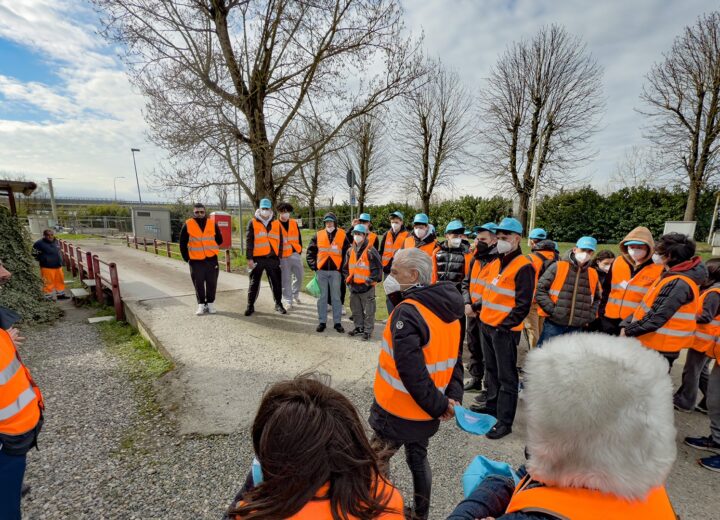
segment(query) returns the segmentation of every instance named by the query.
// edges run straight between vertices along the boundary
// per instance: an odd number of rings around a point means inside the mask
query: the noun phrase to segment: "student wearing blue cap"
[[[368,213],[361,213],[355,221],[353,221],[353,228],[352,226],[347,235],[352,236],[354,226],[358,224],[362,224],[368,230],[367,237],[369,244],[377,250],[379,249],[379,242],[378,235],[373,231],[372,220],[372,216]]]
[[[592,237],[586,236],[579,239],[570,254],[568,260],[561,260],[549,266],[539,281],[536,296],[537,302],[546,317],[538,347],[553,337],[582,330],[595,320],[601,299],[601,289],[598,272],[590,266],[592,257],[597,248],[597,241]]]
[[[417,248],[426,253],[431,259],[437,246],[437,239],[435,232],[430,229],[430,224],[428,216],[424,213],[420,213],[415,215],[413,222],[413,230],[409,237],[407,237],[402,248]]]
[[[281,314],[287,313],[282,303],[282,277],[280,265],[280,260],[283,248],[283,238],[280,223],[273,219],[272,203],[269,199],[265,198],[260,201],[259,207],[248,224],[246,239],[246,251],[248,267],[250,271],[249,279],[248,300],[245,316],[251,316],[255,310],[254,306],[258,296],[263,272],[267,272],[267,277],[272,291],[275,304],[275,311]]]
[[[488,265],[483,274],[480,286],[482,297],[480,312],[482,345],[486,371],[487,403],[481,408],[472,406],[470,410],[495,416],[498,422],[486,436],[490,439],[499,439],[511,433],[517,407],[519,382],[517,366],[518,348],[524,321],[529,312],[535,289],[535,271],[530,260],[522,254],[520,243],[523,230],[522,224],[515,218],[504,218],[497,227],[497,251],[499,256]]]
[[[377,283],[382,281],[382,263],[378,252],[367,239],[369,232],[364,224],[357,224],[353,229],[353,244],[347,252],[343,266],[342,273],[350,293],[350,304],[354,329],[347,333],[351,336],[360,336],[366,341],[370,339],[374,329],[376,305],[375,296],[375,287]]]
[[[462,221],[458,220],[453,220],[445,227],[445,241],[439,244],[433,256],[433,282],[448,281],[454,283],[460,292],[461,290],[461,285],[467,274],[471,258],[470,245],[464,238],[465,227]]]

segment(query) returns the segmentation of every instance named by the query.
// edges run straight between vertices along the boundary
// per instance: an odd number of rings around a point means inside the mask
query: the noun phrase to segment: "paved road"
[[[285,316],[275,314],[267,285],[263,286],[255,315],[249,318],[242,316],[246,301],[247,276],[220,273],[217,316],[193,316],[196,303],[186,264],[112,243],[86,242],[83,246],[118,264],[122,292],[132,312],[140,318],[143,326],[177,364],[177,369],[165,378],[161,392],[166,408],[174,412],[181,434],[226,434],[248,429],[263,390],[272,382],[308,371],[318,371],[331,374],[334,386],[349,395],[363,416],[367,414],[372,397],[371,384],[377,360],[378,342],[364,343],[329,329],[323,334],[315,334],[316,316],[315,306],[308,295],[299,308]],[[506,439],[494,442],[462,433],[452,424],[445,424],[431,442],[431,462],[434,474],[433,518],[443,518],[462,497],[460,475],[474,455],[481,454],[517,465],[523,462],[524,413],[521,401],[514,433]],[[697,466],[695,459],[704,454],[681,444],[683,436],[708,433],[708,421],[704,415],[676,413],[679,446],[677,462],[668,484],[671,496],[678,512],[685,519],[717,518],[720,504],[715,475]],[[399,455],[394,463],[393,474],[403,491],[411,490],[411,479]],[[683,366],[677,362],[672,374],[677,384]]]

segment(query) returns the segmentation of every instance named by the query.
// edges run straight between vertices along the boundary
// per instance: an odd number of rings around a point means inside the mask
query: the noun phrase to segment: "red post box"
[[[222,249],[230,249],[232,246],[232,216],[225,212],[221,211],[211,212],[210,217],[214,218],[221,232],[223,240],[219,247]]]

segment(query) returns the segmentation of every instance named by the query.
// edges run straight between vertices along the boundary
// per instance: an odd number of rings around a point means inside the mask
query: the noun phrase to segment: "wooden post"
[[[134,235],[133,237],[134,245],[136,250],[138,249],[138,245],[137,236]]]
[[[143,237],[143,243],[144,251],[147,252],[147,242],[145,237]]]
[[[94,278],[94,268],[92,260],[92,253],[88,251],[89,252],[85,252],[85,256],[87,272],[87,278],[90,279]]]
[[[100,263],[98,255],[93,255],[92,259],[93,263],[95,279],[95,290],[96,298],[99,303],[103,303],[103,296],[102,281],[100,267]]]
[[[77,276],[77,268],[76,263],[74,246],[73,245],[69,245],[69,249],[70,263],[71,264],[70,269],[73,277]]]
[[[109,265],[111,283],[113,299],[113,304],[114,304],[116,320],[119,321],[124,321],[124,313],[123,304],[122,304],[118,277],[116,264],[112,261]]]
[[[231,272],[231,260],[230,253],[229,249],[225,249],[225,262],[226,272]]]
[[[156,256],[158,253],[158,246],[157,239],[153,239],[154,253]]]
[[[171,246],[170,242],[165,242],[166,246],[167,257],[170,258],[172,258],[171,250]]]

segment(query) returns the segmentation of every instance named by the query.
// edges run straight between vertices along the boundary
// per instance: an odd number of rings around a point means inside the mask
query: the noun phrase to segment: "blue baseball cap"
[[[271,199],[264,198],[260,200],[259,207],[261,209],[270,209],[272,208],[272,204],[270,200]]]
[[[371,221],[371,217],[369,213],[361,213],[358,218],[359,219],[357,220],[370,222]]]
[[[352,231],[353,235],[355,233],[361,233],[367,235],[368,231],[367,227],[362,224],[358,224],[353,227]]]
[[[465,227],[462,221],[458,220],[453,220],[447,224],[445,230],[445,234],[452,233],[464,233]]]
[[[427,215],[423,213],[420,213],[415,215],[414,219],[413,224],[420,224],[429,225],[429,219]]]
[[[597,247],[597,241],[594,237],[584,236],[577,241],[576,246],[581,249],[587,249],[595,251]]]
[[[487,222],[489,223],[486,223],[481,226],[476,226],[472,229],[477,233],[482,231],[486,231],[495,234],[497,230],[497,226],[496,224],[492,222]]]
[[[544,229],[540,228],[536,228],[532,230],[531,230],[528,238],[530,239],[537,240],[543,240],[547,239],[547,233]]]
[[[522,235],[523,230],[523,226],[517,219],[510,217],[505,217],[500,223],[497,227],[496,232],[500,232],[501,231],[506,232],[510,232]]]
[[[622,245],[626,246],[631,245],[642,245],[650,247],[648,246],[650,245],[646,243],[639,240],[630,240],[628,241],[622,242]]]
[[[401,218],[399,219],[404,220],[404,215],[403,213],[399,211],[394,211],[396,212],[392,212],[390,215],[391,219],[393,217]]]

